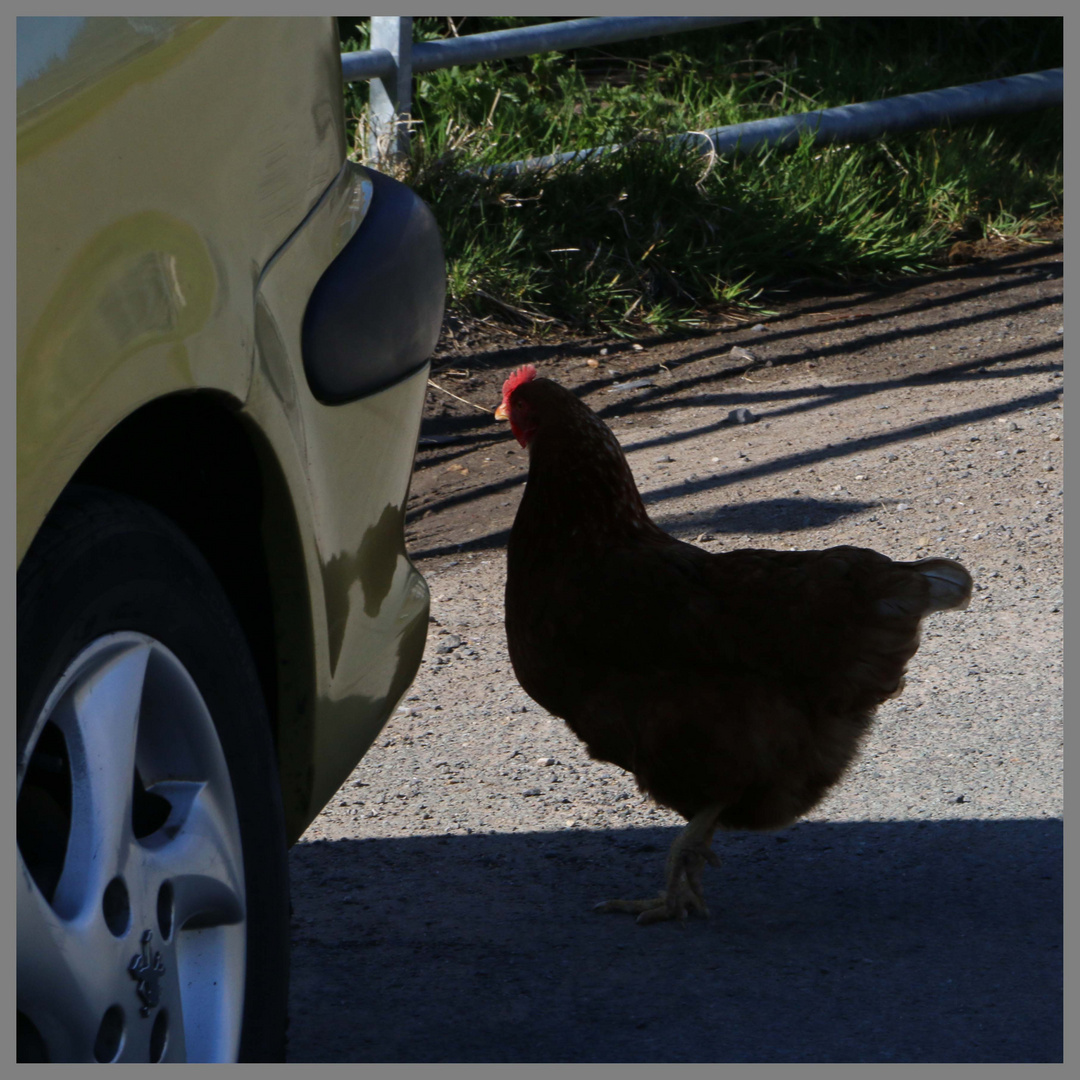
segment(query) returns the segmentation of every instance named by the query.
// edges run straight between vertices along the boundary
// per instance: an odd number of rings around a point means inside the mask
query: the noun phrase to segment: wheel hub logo
[[[143,1003],[139,1010],[142,1017],[148,1017],[152,1008],[156,1007],[160,1001],[160,979],[165,973],[165,967],[160,952],[151,953],[152,931],[146,929],[141,938],[142,952],[134,956],[128,966],[128,971],[136,981],[136,992]]]

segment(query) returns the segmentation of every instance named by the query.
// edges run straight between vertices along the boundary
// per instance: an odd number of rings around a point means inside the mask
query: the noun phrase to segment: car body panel
[[[17,135],[18,397],[18,551],[20,560],[51,504],[98,439],[139,405],[176,390],[215,387],[243,401],[252,375],[254,310],[249,298],[268,259],[316,203],[340,170],[344,154],[339,52],[331,19],[161,19],[87,18],[74,28],[64,48],[19,74]],[[41,20],[18,20],[24,42]],[[234,97],[226,110],[219,103],[223,85]]]
[[[345,159],[339,47],[332,18],[62,19],[22,58],[35,28],[21,20],[18,113],[18,554],[21,561],[47,512],[90,453],[140,407],[174,394],[213,393],[231,402],[260,458],[263,475],[263,540],[270,581],[278,658],[277,741],[290,842],[299,836],[370,745],[416,673],[426,636],[429,591],[404,550],[403,519],[428,372],[426,363],[359,399],[329,406],[315,399],[304,373],[301,334],[306,302],[327,269],[360,227],[371,203],[371,176]]]

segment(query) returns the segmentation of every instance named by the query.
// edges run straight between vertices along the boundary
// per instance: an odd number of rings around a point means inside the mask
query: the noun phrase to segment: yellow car
[[[335,21],[329,18],[32,18],[17,20],[18,932],[18,1059],[104,1062],[277,1060],[284,1055],[289,937],[287,851],[369,747],[416,673],[428,628],[428,588],[404,552],[403,519],[429,365],[444,309],[445,267],[433,215],[407,186],[346,161],[341,67]]]

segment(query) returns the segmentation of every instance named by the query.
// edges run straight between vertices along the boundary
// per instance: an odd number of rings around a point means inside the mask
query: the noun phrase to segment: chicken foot
[[[719,857],[711,850],[711,842],[722,807],[715,805],[701,810],[691,819],[672,845],[666,862],[666,888],[656,897],[639,900],[616,899],[600,903],[593,909],[598,912],[625,912],[637,914],[636,922],[641,925],[677,918],[684,921],[691,910],[708,918],[709,912],[705,903],[701,876],[706,863],[716,867],[721,865]]]

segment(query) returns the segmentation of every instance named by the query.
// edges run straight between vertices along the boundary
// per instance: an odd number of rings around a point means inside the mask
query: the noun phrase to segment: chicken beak
[[[495,411],[494,416],[495,419],[504,421],[509,420],[509,414],[502,402]]]

